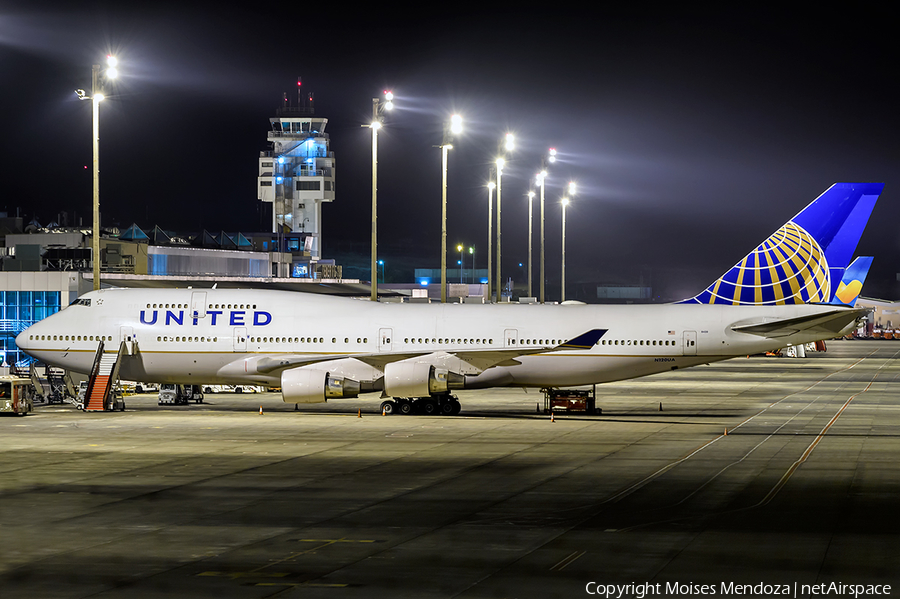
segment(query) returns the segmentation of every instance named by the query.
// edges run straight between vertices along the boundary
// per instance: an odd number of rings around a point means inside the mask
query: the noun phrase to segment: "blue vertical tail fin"
[[[853,254],[877,199],[884,187],[884,183],[836,183],[827,190],[701,293],[680,303],[724,304],[733,305],[776,305],[831,302]]]

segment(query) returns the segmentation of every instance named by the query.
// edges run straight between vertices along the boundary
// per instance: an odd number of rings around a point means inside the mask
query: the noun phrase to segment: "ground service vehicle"
[[[202,403],[203,399],[203,394],[200,385],[187,385],[166,383],[160,385],[158,405],[186,405],[192,400],[198,403]]]
[[[34,410],[33,400],[34,396],[34,390],[32,382],[29,378],[18,377],[9,375],[0,376],[0,413],[12,413],[18,415],[23,415]]]

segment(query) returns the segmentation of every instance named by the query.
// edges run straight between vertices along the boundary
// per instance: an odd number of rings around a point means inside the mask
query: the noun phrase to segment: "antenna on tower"
[[[313,114],[314,110],[314,93],[310,91],[305,93],[302,87],[302,78],[298,76],[297,83],[297,87],[298,107],[303,107],[305,114]]]
[[[281,116],[313,115],[314,111],[314,93],[310,91],[304,91],[303,88],[302,78],[298,76],[296,85],[297,93],[297,98],[295,106],[291,106],[288,92],[283,92],[281,105],[275,113]]]

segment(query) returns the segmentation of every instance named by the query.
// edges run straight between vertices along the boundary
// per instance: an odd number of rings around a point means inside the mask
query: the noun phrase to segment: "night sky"
[[[410,277],[412,266],[440,268],[440,149],[442,124],[454,111],[464,115],[466,128],[450,155],[448,241],[476,246],[478,266],[485,267],[488,170],[502,135],[512,131],[519,141],[502,179],[504,273],[522,279],[518,263],[527,261],[527,191],[547,147],[558,147],[562,160],[551,168],[547,198],[547,298],[559,296],[560,198],[567,180],[579,183],[567,220],[567,279],[587,301],[596,283],[652,284],[659,300],[681,299],[699,291],[836,181],[877,181],[887,183],[857,253],[876,256],[863,295],[900,298],[896,274],[900,270],[897,46],[888,15],[875,12],[785,14],[757,7],[719,11],[657,11],[646,5],[575,10],[549,4],[539,10],[513,6],[455,5],[450,17],[435,12],[451,5],[391,4],[363,11],[348,3],[256,3],[257,9],[181,2],[115,7],[117,3],[6,3],[0,6],[0,114],[3,122],[0,208],[47,224],[63,210],[89,221],[91,196],[90,103],[76,100],[74,88],[90,89],[90,66],[112,51],[120,60],[121,78],[101,109],[101,201],[104,223],[185,230],[259,230],[256,212],[257,157],[284,91],[294,100],[297,77],[315,96],[317,114],[326,116],[337,168],[336,201],[324,208],[324,256],[367,264],[370,220],[370,133],[371,99],[392,88],[397,102],[379,136],[379,237],[389,281]]]

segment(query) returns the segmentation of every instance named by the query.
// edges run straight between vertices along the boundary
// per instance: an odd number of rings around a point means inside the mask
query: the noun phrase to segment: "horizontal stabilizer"
[[[836,335],[850,323],[865,315],[868,310],[864,309],[838,309],[827,312],[787,319],[772,320],[760,323],[732,326],[732,331],[756,335],[768,338],[775,338],[789,336],[803,331],[828,333]]]

